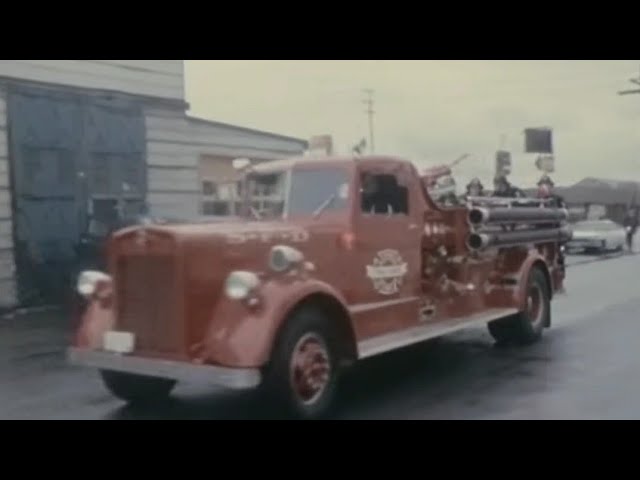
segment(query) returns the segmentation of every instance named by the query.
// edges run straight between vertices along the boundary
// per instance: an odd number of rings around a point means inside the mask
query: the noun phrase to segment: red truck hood
[[[245,255],[252,256],[252,252],[256,250],[262,251],[275,244],[281,243],[296,244],[303,244],[310,238],[307,229],[283,222],[243,221],[228,221],[223,222],[196,224],[135,226],[122,230],[115,235],[112,241],[115,251],[119,251],[118,246],[125,246],[124,251],[134,250],[136,254],[153,253],[158,249],[165,250],[171,243],[176,254],[179,249],[183,253],[191,254],[196,250],[207,250],[202,254],[209,254],[214,251],[219,257],[222,252],[234,256],[241,252]]]
[[[115,283],[118,328],[136,333],[142,353],[186,355],[190,348],[205,334],[213,309],[223,293],[224,280],[232,270],[267,271],[269,249],[274,245],[283,243],[300,248],[303,253],[310,234],[303,228],[282,222],[231,222],[206,224],[135,226],[119,232],[113,238],[110,244],[111,267]]]
[[[216,238],[230,245],[252,243],[268,243],[272,241],[297,241],[296,235],[304,235],[304,229],[284,222],[244,221],[229,221],[220,223],[180,225],[157,227],[162,231],[171,233],[178,238],[187,240],[208,239]]]

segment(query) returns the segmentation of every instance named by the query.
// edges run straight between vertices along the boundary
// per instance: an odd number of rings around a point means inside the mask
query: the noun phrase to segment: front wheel
[[[155,401],[162,400],[169,396],[176,383],[174,380],[116,372],[107,370],[101,370],[100,373],[105,387],[115,396],[131,405],[146,404]]]
[[[328,319],[319,309],[304,308],[291,315],[279,335],[269,364],[265,370],[263,389],[265,394],[280,408],[287,414],[300,419],[316,419],[324,417],[331,409],[336,396],[338,373],[338,359],[335,336]]]
[[[550,324],[550,287],[543,272],[539,268],[535,268],[530,272],[527,284],[527,294],[525,306],[525,310],[515,315],[488,323],[489,332],[498,343],[530,344],[539,340],[545,327]]]

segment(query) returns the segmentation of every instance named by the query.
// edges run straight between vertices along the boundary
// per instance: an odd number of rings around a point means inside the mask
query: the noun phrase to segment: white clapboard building
[[[0,60],[0,309],[22,303],[28,304],[51,285],[59,284],[58,272],[74,258],[75,245],[91,218],[100,215],[115,203],[127,213],[135,213],[145,205],[159,215],[191,217],[201,214],[228,215],[233,213],[232,193],[228,191],[233,180],[232,159],[240,157],[261,161],[302,154],[309,144],[303,140],[190,117],[185,99],[184,60]]]

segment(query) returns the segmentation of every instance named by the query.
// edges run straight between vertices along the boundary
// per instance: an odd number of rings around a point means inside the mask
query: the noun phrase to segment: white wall
[[[138,95],[184,100],[184,60],[0,60],[0,77],[6,77],[55,84],[121,92]]]
[[[192,216],[197,212],[198,198],[197,184],[196,155],[192,145],[172,142],[170,138],[163,137],[164,131],[158,125],[166,125],[178,129],[183,121],[183,116],[178,112],[172,112],[164,110],[148,109],[146,113],[148,182],[148,202],[153,214],[182,217]]]
[[[146,112],[148,179],[148,200],[153,212],[160,215],[184,217],[192,217],[199,214],[200,193],[200,182],[198,170],[200,156],[205,154],[224,157],[246,157],[257,160],[268,160],[302,154],[306,145],[301,141],[231,126],[195,121],[177,112],[149,108]]]
[[[16,299],[15,290],[12,227],[11,219],[12,214],[9,190],[9,182],[7,138],[6,119],[6,99],[4,91],[0,88],[0,307],[13,305]]]

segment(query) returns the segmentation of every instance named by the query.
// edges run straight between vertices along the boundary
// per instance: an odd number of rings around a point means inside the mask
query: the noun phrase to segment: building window
[[[212,216],[225,216],[230,215],[230,209],[231,205],[227,202],[213,201],[208,201],[204,200],[202,204],[202,211],[203,215]]]
[[[211,180],[202,180],[201,214],[208,216],[222,216],[235,215],[241,198],[241,188],[238,182],[215,182]]]
[[[206,196],[214,196],[216,193],[215,184],[211,181],[203,181],[202,184],[202,194]]]

